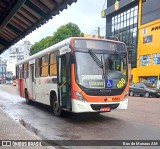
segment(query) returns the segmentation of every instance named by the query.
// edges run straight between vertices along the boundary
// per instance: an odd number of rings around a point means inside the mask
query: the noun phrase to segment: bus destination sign
[[[105,50],[109,50],[113,51],[117,50],[117,44],[113,42],[104,41],[98,40],[87,40],[77,39],[79,40],[75,40],[75,47],[77,48],[86,49]]]

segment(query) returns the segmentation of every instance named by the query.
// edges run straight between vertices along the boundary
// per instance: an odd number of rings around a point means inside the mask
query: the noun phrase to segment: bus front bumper
[[[76,113],[91,112],[109,112],[112,110],[117,109],[127,109],[128,103],[128,99],[123,100],[125,101],[118,102],[114,102],[106,103],[106,102],[104,103],[86,102],[74,99],[72,99],[72,112]],[[110,109],[111,110],[108,110],[106,109]],[[105,110],[105,109],[107,110],[105,111]]]

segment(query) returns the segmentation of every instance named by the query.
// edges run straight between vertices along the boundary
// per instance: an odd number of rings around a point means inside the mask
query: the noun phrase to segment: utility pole
[[[100,38],[100,27],[98,27],[98,38]]]
[[[3,83],[6,83],[6,68],[7,66],[5,61],[5,82]]]

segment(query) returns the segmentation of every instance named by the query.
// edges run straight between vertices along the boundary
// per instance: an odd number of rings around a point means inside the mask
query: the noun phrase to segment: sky
[[[51,19],[45,24],[28,35],[20,41],[18,42],[21,43],[25,40],[30,41],[31,44],[33,44],[48,36],[52,36],[53,34],[59,27],[68,23],[71,22],[77,25],[84,34],[87,34],[96,35],[98,27],[100,27],[100,35],[103,36],[105,35],[105,18],[101,18],[101,11],[104,9],[106,9],[106,0],[77,0],[77,2],[72,4],[71,6],[67,6],[69,7],[58,14],[60,15],[55,16]],[[6,57],[8,56],[8,52],[6,51],[0,56]]]

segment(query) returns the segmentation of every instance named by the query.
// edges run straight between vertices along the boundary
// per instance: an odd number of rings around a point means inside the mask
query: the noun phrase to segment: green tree
[[[82,33],[81,35],[81,32],[78,26],[77,25],[70,22],[70,23],[67,24],[62,26],[59,28],[57,30],[54,34],[53,32],[53,36],[49,36],[45,38],[44,38],[38,42],[37,42],[31,47],[30,51],[30,55],[32,55],[40,51],[41,51],[46,48],[51,46],[52,45],[53,45],[67,38],[72,37],[79,37],[83,35]]]
[[[81,34],[81,32],[79,28],[76,24],[70,23],[67,24],[62,26],[58,29],[57,30],[53,35],[53,44],[55,44],[67,38],[72,37],[79,37]]]
[[[84,33],[82,32],[80,36],[83,37],[84,37]]]
[[[52,42],[52,38],[54,38],[52,36],[48,36],[48,37],[42,39],[38,42],[37,42],[33,45],[32,46],[30,50],[30,55],[32,55],[50,46]]]

